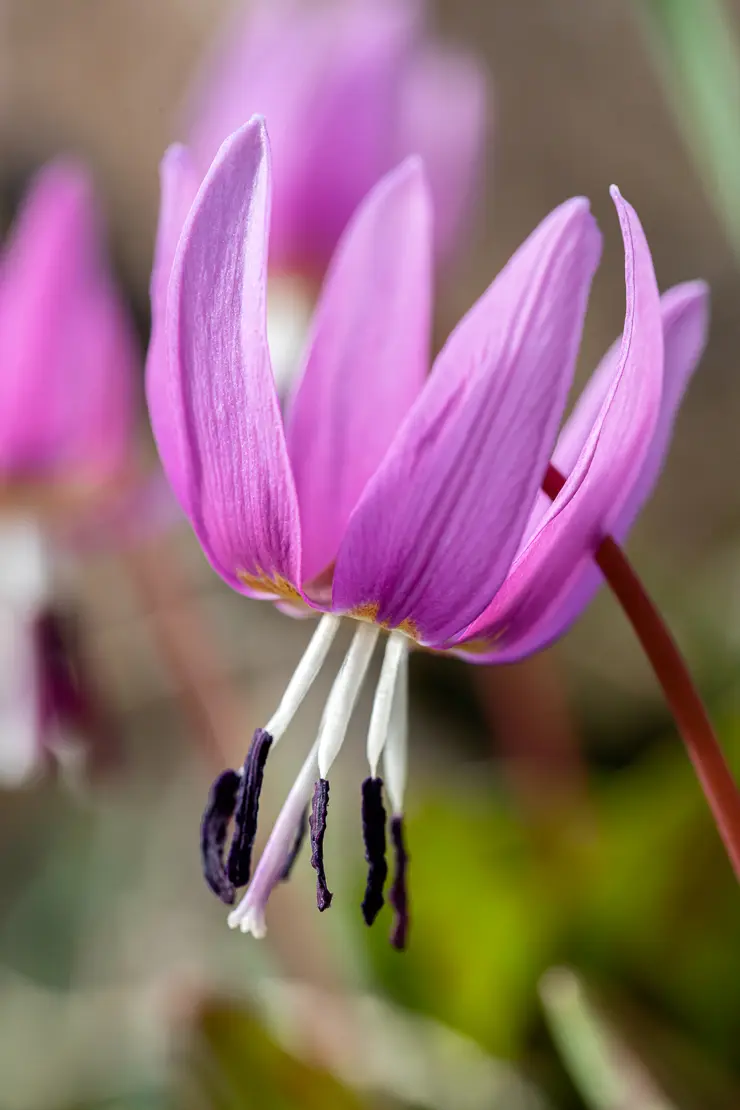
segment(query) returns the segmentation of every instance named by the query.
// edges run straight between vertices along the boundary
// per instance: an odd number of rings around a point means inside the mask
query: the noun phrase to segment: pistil
[[[201,826],[201,851],[204,876],[211,889],[227,905],[235,901],[235,889],[249,882],[252,852],[256,834],[260,795],[266,761],[271,748],[283,735],[321,669],[339,625],[339,617],[325,614],[321,620],[288,685],[278,708],[265,729],[257,729],[241,772],[230,770],[219,776],[212,788]],[[229,822],[233,817],[235,829],[226,867],[222,863]],[[289,870],[300,846],[296,844],[292,852],[286,852],[280,868]]]
[[[289,851],[287,859],[280,877],[280,881],[287,882],[290,877],[294,866],[302,847],[308,831],[309,821],[307,809],[304,809],[301,816],[292,846]]]

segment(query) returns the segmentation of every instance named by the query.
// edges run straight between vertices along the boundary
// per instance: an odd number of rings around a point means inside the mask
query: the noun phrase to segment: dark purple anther
[[[399,816],[394,816],[391,821],[391,838],[394,850],[395,860],[394,878],[389,895],[389,901],[395,912],[394,920],[390,936],[390,942],[393,947],[402,951],[406,946],[409,923],[408,901],[406,879],[409,859],[404,845],[403,819]]]
[[[245,886],[249,881],[251,870],[251,857],[257,829],[259,802],[265,766],[272,742],[272,736],[263,729],[256,729],[244,765],[234,813],[234,832],[227,863],[227,872],[230,882],[236,887]]]
[[[299,824],[296,833],[295,839],[280,877],[280,881],[287,881],[290,877],[293,867],[304,842],[308,828],[308,811],[304,810]]]
[[[323,844],[326,826],[329,792],[329,782],[321,777],[316,783],[313,796],[312,811],[309,821],[311,837],[311,863],[317,874],[317,904],[319,911],[324,912],[331,904],[333,896],[327,885],[324,866],[323,853]]]
[[[365,856],[368,866],[366,889],[362,905],[363,918],[368,926],[372,925],[384,903],[383,891],[388,872],[386,857],[386,814],[382,799],[382,779],[367,777],[362,784],[362,822]]]
[[[235,889],[224,868],[223,853],[229,822],[234,812],[241,780],[239,774],[233,770],[226,770],[212,784],[207,805],[201,821],[201,857],[203,874],[211,890],[226,904],[233,904],[235,897]]]

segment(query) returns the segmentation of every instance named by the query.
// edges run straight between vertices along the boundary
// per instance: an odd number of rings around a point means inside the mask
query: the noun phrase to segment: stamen
[[[395,860],[394,877],[389,896],[389,901],[395,912],[394,921],[390,936],[390,944],[399,951],[406,948],[409,924],[409,917],[407,887],[407,871],[409,859],[405,847],[404,839],[403,820],[401,816],[394,816],[391,821],[391,838],[394,849]]]
[[[401,632],[392,632],[389,636],[373,704],[367,744],[367,755],[372,777],[377,778],[377,765],[387,739],[392,712],[394,695],[404,660],[408,652],[408,638]]]
[[[304,842],[309,825],[308,810],[304,809],[297,829],[294,841],[287,858],[284,868],[280,877],[280,881],[288,881],[292,872],[295,863]]]
[[[408,650],[400,659],[397,679],[388,726],[386,743],[383,752],[384,777],[385,785],[394,815],[402,814],[407,774],[408,722]]]
[[[227,864],[227,874],[230,881],[236,888],[248,884],[251,871],[251,860],[254,842],[256,836],[260,796],[263,780],[264,770],[272,742],[272,737],[266,730],[257,728],[243,767],[234,816],[235,827]]]
[[[234,812],[240,784],[240,776],[236,771],[226,770],[212,784],[207,805],[201,821],[201,857],[203,874],[211,890],[226,904],[233,904],[235,897],[235,889],[224,868],[223,853],[229,822]]]
[[[368,866],[367,882],[362,907],[363,917],[368,926],[372,925],[384,903],[383,889],[387,878],[388,870],[386,859],[386,814],[382,799],[382,779],[369,777],[365,779],[362,785],[362,820],[365,855]]]
[[[296,830],[310,800],[317,773],[317,741],[308,754],[281,810],[247,889],[239,904],[229,915],[228,924],[230,928],[240,927],[243,933],[251,933],[260,939],[266,932],[265,912],[268,899],[275,886],[281,879],[295,841]]]
[[[329,792],[329,782],[322,777],[315,784],[312,807],[312,812],[309,822],[311,837],[311,864],[317,874],[317,907],[321,913],[330,907],[334,895],[328,889],[324,867],[323,850],[327,816]]]
[[[282,737],[321,669],[340,623],[340,617],[333,614],[325,614],[320,620],[315,632],[286,689],[278,708],[264,730],[271,735],[275,744]]]
[[[326,779],[330,768],[343,743],[349,722],[380,631],[379,626],[363,623],[358,626],[348,652],[330,692],[319,728],[318,739],[319,778]]]

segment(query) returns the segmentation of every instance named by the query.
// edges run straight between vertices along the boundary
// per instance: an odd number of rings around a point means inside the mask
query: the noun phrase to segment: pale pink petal
[[[663,330],[660,300],[648,244],[636,213],[615,188],[611,191],[619,214],[625,250],[626,316],[619,358],[608,394],[569,474],[565,487],[548,509],[517,559],[502,589],[462,639],[493,638],[503,652],[508,644],[520,641],[547,612],[581,560],[595,550],[601,536],[614,530],[643,471],[660,421],[664,374]],[[601,385],[598,378],[591,399],[588,395],[560,457],[563,462],[582,435],[587,412]]]
[[[169,363],[166,335],[167,294],[177,247],[185,220],[196,196],[199,180],[188,149],[174,144],[166,153],[160,166],[161,196],[159,218],[150,288],[152,319],[151,334],[146,364],[146,390],[154,437],[170,483],[183,508],[187,510],[189,457],[185,437],[177,365]]]
[[[438,257],[445,262],[459,248],[476,206],[478,186],[484,162],[487,133],[487,82],[485,72],[472,56],[435,46],[421,47],[408,67],[400,100],[397,138],[399,155],[418,153],[423,159],[433,196],[435,219],[435,244]]]
[[[175,410],[187,456],[187,491],[184,501],[197,534],[211,563],[233,587],[244,589],[242,577],[300,582],[300,530],[297,504],[267,347],[265,297],[270,188],[269,154],[263,121],[255,118],[222,145],[189,214],[178,245],[169,286],[166,319],[168,357],[176,371],[179,395]],[[163,403],[156,392],[149,402]]]
[[[432,376],[354,512],[338,556],[334,582],[334,606],[341,610],[370,609],[392,626],[411,621],[425,643],[438,643],[452,637],[482,612],[502,582],[514,556],[553,447],[574,367],[589,288],[600,250],[600,238],[586,201],[579,197],[557,208],[535,231],[453,333],[435,363]]]
[[[418,160],[409,160],[381,181],[366,199],[349,225],[333,259],[314,317],[306,362],[287,420],[287,439],[301,512],[304,580],[316,577],[334,561],[350,516],[366,484],[379,465],[403,419],[416,398],[428,373],[431,301],[431,209],[424,175]]]

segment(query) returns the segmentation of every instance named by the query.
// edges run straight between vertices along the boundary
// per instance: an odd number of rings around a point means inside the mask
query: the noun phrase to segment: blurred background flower
[[[249,7],[236,7],[192,89],[184,128],[197,176],[202,179],[222,142],[256,112],[268,119],[274,173],[269,262],[271,277],[268,307],[273,365],[279,389],[286,385],[299,357],[313,297],[342,232],[357,205],[378,180],[411,153],[423,156],[434,201],[436,250],[439,261],[449,264],[463,248],[479,193],[486,135],[486,76],[475,56],[435,38],[429,31],[425,4],[417,0],[329,0],[316,4],[298,0],[261,0]]]
[[[114,483],[123,484],[133,467],[134,400],[139,357],[130,323],[107,269],[91,181],[81,167],[59,161],[46,166],[31,184],[5,247],[0,268],[0,467],[3,508],[0,548],[3,562],[2,637],[4,648],[0,775],[6,782],[26,780],[53,752],[63,761],[92,742],[96,724],[89,685],[74,661],[65,623],[54,608],[60,549],[76,525],[94,514]]]
[[[604,595],[559,647],[533,663],[490,671],[414,657],[410,673],[413,787],[407,803],[416,931],[404,957],[387,949],[385,931],[367,931],[357,912],[365,881],[355,788],[370,702],[362,696],[351,728],[358,739],[337,762],[332,819],[344,842],[327,845],[327,865],[342,896],[321,918],[312,907],[310,874],[275,893],[269,940],[261,947],[230,931],[199,878],[197,828],[203,794],[219,765],[201,746],[205,718],[229,763],[238,764],[255,723],[269,717],[309,636],[306,625],[241,601],[215,580],[184,526],[171,546],[153,541],[148,566],[158,574],[156,595],[143,603],[114,550],[95,549],[73,581],[80,608],[79,659],[94,670],[122,741],[119,765],[82,800],[49,780],[0,794],[0,1101],[11,1110],[328,1105],[570,1108],[636,1106],[732,1110],[740,1101],[737,1056],[740,985],[738,892],[695,780],[644,663],[612,601]],[[615,179],[640,213],[663,287],[701,276],[712,288],[710,345],[682,411],[667,471],[630,544],[696,671],[735,769],[740,770],[737,439],[740,398],[735,362],[740,334],[733,183],[740,123],[734,88],[740,38],[740,4],[612,0],[435,0],[424,12],[426,31],[404,40],[407,60],[435,43],[482,64],[495,91],[495,144],[487,145],[485,184],[467,248],[441,287],[435,328],[443,337],[533,226],[568,195],[587,194],[607,235],[603,265],[594,286],[582,353],[584,375],[620,330],[624,309],[621,249],[606,190]],[[145,338],[161,153],[200,125],[198,89],[213,88],[213,60],[272,9],[188,0],[4,0],[0,11],[0,217],[7,229],[34,170],[57,154],[71,152],[92,166],[109,217],[118,272]],[[294,771],[288,748],[275,753],[262,805],[268,822]],[[170,641],[191,646],[203,700],[160,650],[163,617]],[[328,686],[320,679],[305,701],[304,739],[313,737]],[[291,263],[301,289],[316,280],[305,259]],[[337,669],[348,644],[339,636],[327,671]],[[203,619],[214,632],[215,652],[203,633]]]

